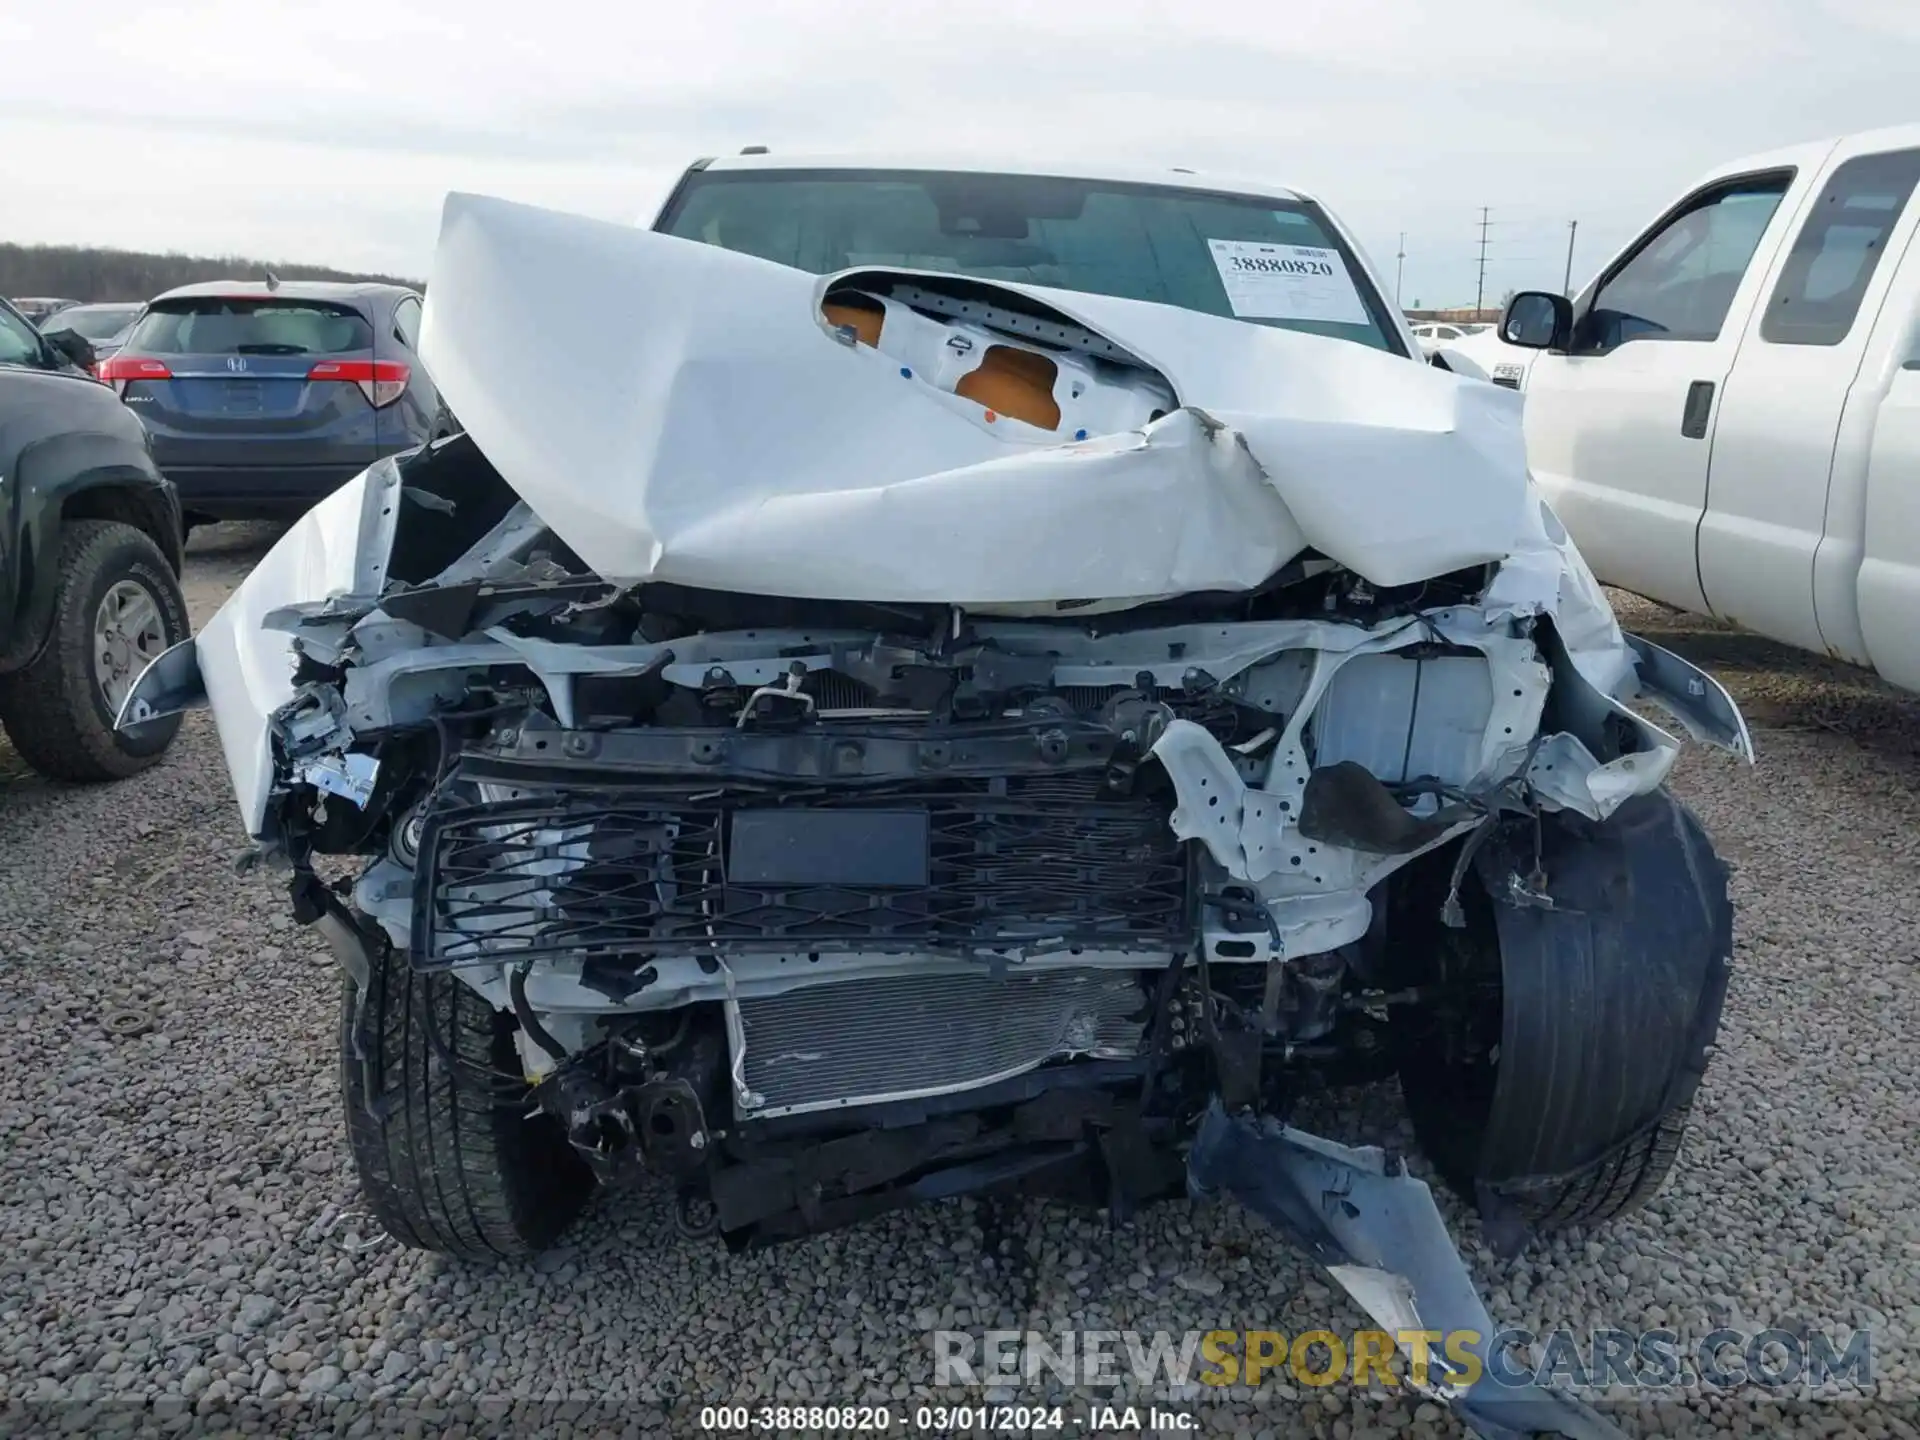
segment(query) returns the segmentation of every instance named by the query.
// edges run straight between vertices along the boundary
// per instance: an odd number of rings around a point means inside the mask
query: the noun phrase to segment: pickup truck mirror
[[[94,371],[96,360],[95,352],[90,342],[76,331],[62,328],[43,332],[43,336],[50,348],[79,368],[90,373]]]
[[[1565,350],[1570,339],[1572,327],[1572,304],[1566,297],[1557,293],[1541,291],[1523,291],[1515,295],[1508,305],[1500,323],[1499,334],[1504,343],[1518,347],[1545,350]]]

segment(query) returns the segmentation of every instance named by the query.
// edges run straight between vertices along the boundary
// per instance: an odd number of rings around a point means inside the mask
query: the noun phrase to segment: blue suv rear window
[[[316,301],[243,297],[196,297],[156,302],[128,340],[127,351],[153,355],[184,354],[332,355],[371,349],[374,335],[366,318],[349,306]]]

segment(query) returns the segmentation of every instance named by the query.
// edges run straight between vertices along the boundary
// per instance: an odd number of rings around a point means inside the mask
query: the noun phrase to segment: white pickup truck
[[[1504,342],[1541,351],[1525,380],[1525,432],[1532,471],[1602,581],[1793,644],[1872,668],[1894,685],[1920,691],[1920,245],[1913,240],[1920,223],[1920,124],[1792,147],[1723,165],[1700,180],[1611,261],[1574,301],[1545,291],[1516,295],[1499,328]]]

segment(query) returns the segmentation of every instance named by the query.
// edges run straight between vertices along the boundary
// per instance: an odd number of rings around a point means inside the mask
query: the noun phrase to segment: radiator
[[[957,1092],[1020,1074],[1060,1055],[1131,1058],[1142,1044],[1149,1000],[1132,971],[1062,970],[995,976],[983,970],[976,974],[914,975],[829,984],[738,1002],[735,1069],[757,1101],[741,1108],[752,1116],[769,1116]]]

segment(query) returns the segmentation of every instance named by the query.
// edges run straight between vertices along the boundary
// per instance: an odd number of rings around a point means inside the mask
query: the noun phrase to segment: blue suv
[[[367,283],[268,281],[209,282],[180,287],[153,299],[117,354],[100,362],[96,372],[139,415],[150,435],[155,462],[176,486],[187,521],[291,518],[382,457],[418,446],[433,436],[440,413],[438,395],[415,354],[423,305],[420,296],[402,286]]]

